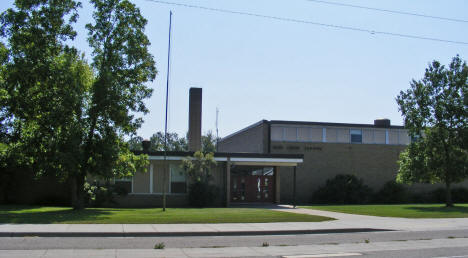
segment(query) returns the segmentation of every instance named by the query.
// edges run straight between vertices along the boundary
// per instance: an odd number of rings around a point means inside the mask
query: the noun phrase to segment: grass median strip
[[[302,214],[268,210],[269,209],[243,208],[170,208],[163,212],[161,208],[89,208],[79,211],[75,211],[70,208],[64,207],[43,207],[21,206],[0,206],[0,223],[5,223],[60,224],[180,224],[203,223],[256,223],[279,222],[318,222],[332,220],[332,218]]]
[[[377,216],[390,217],[415,218],[468,218],[468,204],[456,204],[455,207],[447,207],[443,204],[404,204],[400,205],[329,205],[307,206],[303,206],[302,208],[314,209],[319,210],[338,212],[354,214]]]

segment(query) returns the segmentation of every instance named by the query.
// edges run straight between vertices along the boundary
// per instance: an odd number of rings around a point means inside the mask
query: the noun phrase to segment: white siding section
[[[337,134],[338,132],[336,128],[326,128],[326,142],[336,143],[338,140],[338,136]]]
[[[373,144],[375,143],[374,136],[374,129],[363,129],[362,132],[362,143],[365,144]]]
[[[381,129],[375,129],[374,132],[374,144],[385,144],[386,142],[386,131]]]
[[[322,142],[323,138],[323,129],[320,127],[313,127],[309,129],[310,131],[310,141],[313,142]]]
[[[302,142],[307,142],[311,141],[311,137],[310,128],[304,127],[300,127],[298,128],[297,129],[297,141]]]
[[[404,145],[408,145],[410,142],[410,138],[406,130],[399,130],[399,144]]]
[[[350,139],[349,128],[339,128],[337,131],[337,142],[342,143],[349,143],[350,141]]]
[[[283,129],[285,128],[281,127],[272,126],[271,129],[271,140],[274,141],[283,141],[283,135],[284,134]]]
[[[284,141],[295,142],[297,141],[297,128],[295,127],[287,127],[285,128],[284,129]]]

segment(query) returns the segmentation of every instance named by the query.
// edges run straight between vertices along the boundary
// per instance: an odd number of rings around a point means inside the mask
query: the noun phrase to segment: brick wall
[[[268,126],[269,125],[262,121],[249,127],[244,130],[237,133],[229,137],[229,136],[221,140],[218,144],[218,152],[237,152],[260,153],[267,153],[268,149]]]
[[[304,154],[304,162],[297,167],[297,202],[309,202],[313,192],[321,186],[325,184],[326,180],[334,177],[339,174],[351,174],[363,179],[364,183],[376,191],[378,191],[386,182],[395,180],[398,168],[397,160],[400,152],[404,150],[406,146],[399,145],[359,144],[319,143],[294,143],[272,142],[272,153]],[[291,202],[293,197],[293,168],[283,167],[279,168],[281,184],[281,196],[282,202]],[[427,184],[417,184],[410,187],[410,191],[417,192],[429,191],[444,186],[440,184],[431,185]],[[458,186],[468,187],[468,180]]]

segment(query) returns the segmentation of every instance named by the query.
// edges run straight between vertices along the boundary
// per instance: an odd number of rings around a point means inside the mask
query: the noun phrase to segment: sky
[[[153,96],[145,101],[150,113],[143,116],[145,122],[137,134],[147,139],[154,133],[164,130],[165,97],[167,62],[169,11],[174,12],[173,18],[169,100],[169,131],[185,136],[188,126],[188,93],[190,87],[203,87],[203,108],[202,131],[216,131],[216,108],[219,109],[219,136],[223,137],[263,119],[279,120],[355,123],[371,124],[375,118],[389,118],[393,125],[402,125],[403,121],[395,100],[400,91],[408,89],[412,79],[421,79],[428,64],[435,59],[446,65],[458,53],[463,60],[468,60],[468,44],[459,44],[413,39],[339,29],[322,26],[216,12],[158,3],[147,0],[131,0],[140,8],[143,15],[148,21],[146,33],[151,43],[150,51],[155,58],[158,74],[155,80],[146,84],[154,89]],[[305,0],[165,0],[169,2],[180,3],[281,17],[320,23],[457,41],[468,42],[468,22],[456,22],[333,5]],[[468,20],[468,1],[464,0],[327,0],[334,2],[458,19]],[[79,20],[75,27],[79,34],[73,44],[91,60],[85,24],[92,22],[93,5],[84,0]],[[1,0],[0,7],[1,12],[13,6],[13,0]]]

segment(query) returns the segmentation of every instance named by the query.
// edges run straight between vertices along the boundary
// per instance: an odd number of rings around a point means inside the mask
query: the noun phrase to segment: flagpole
[[[164,166],[165,170],[163,183],[163,211],[167,210],[166,209],[166,181],[168,181],[166,177],[169,173],[167,163],[167,131],[168,109],[168,104],[169,88],[170,68],[170,64],[171,42],[172,20],[172,11],[170,11],[169,28],[169,38],[168,51],[167,68],[166,89],[166,100],[165,121],[164,146]]]

